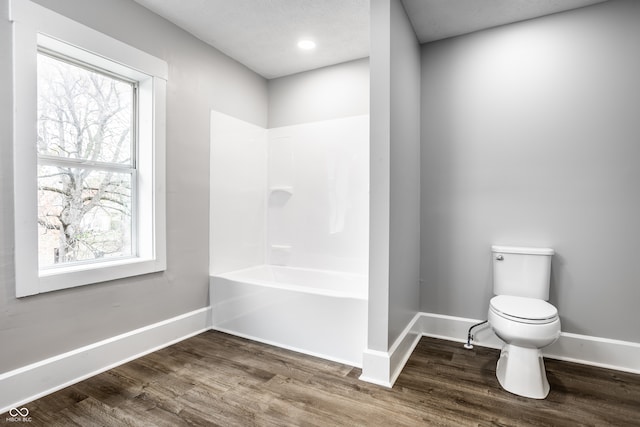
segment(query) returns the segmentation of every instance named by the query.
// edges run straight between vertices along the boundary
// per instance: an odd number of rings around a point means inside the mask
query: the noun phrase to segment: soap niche
[[[269,188],[269,205],[275,207],[280,206],[284,206],[289,200],[293,195],[293,186],[275,186]]]

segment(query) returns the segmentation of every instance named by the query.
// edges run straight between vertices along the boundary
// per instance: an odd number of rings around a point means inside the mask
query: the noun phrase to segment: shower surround
[[[369,180],[369,119],[366,115],[267,129],[212,111],[211,124],[210,271],[211,275],[210,296],[214,329],[360,367],[367,334]]]

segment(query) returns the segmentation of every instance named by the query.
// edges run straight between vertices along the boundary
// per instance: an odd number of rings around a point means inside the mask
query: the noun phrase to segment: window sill
[[[166,263],[157,259],[131,258],[122,259],[97,263],[84,264],[51,269],[40,272],[39,280],[38,293],[53,291],[120,279],[130,277],[152,273],[166,270]],[[18,295],[18,297],[26,296],[28,295]]]

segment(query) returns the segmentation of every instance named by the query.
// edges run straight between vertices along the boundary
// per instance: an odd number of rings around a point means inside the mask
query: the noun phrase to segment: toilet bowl
[[[560,335],[560,321],[557,309],[546,301],[548,297],[550,270],[550,261],[553,249],[492,246],[494,257],[494,292],[496,296],[491,299],[489,306],[488,321],[495,334],[505,343],[496,366],[496,376],[501,386],[506,390],[514,394],[530,398],[543,399],[548,395],[550,389],[545,370],[542,349],[556,341]]]
[[[554,307],[542,300],[519,297],[496,296],[491,300],[488,320],[495,333],[505,344],[501,352],[496,369],[496,376],[501,386],[511,393],[530,398],[543,399],[547,396],[550,389],[546,374],[542,353],[542,349],[556,341],[560,335],[560,320]],[[544,306],[544,310],[536,312],[531,308]],[[525,313],[517,309],[529,306]]]

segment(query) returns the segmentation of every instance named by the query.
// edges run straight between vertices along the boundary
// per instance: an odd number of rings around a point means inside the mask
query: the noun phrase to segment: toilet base
[[[527,348],[506,344],[503,348],[499,359],[497,363],[496,376],[500,384],[505,390],[517,395],[529,398],[540,399],[544,399],[548,394],[550,389],[546,374],[542,353],[541,349]]]

